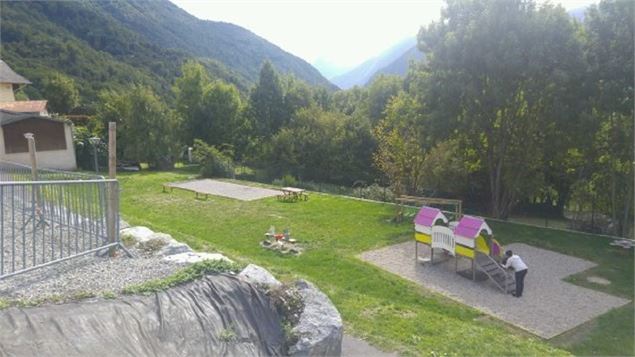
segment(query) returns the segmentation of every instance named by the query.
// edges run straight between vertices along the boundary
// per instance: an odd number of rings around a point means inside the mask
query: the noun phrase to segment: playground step
[[[482,254],[477,255],[475,260],[479,269],[483,271],[497,286],[502,292],[507,294],[512,293],[515,289],[515,284],[514,277],[506,270],[498,264],[498,262],[488,255]]]

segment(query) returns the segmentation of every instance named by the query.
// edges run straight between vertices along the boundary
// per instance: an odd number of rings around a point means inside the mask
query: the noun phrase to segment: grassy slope
[[[274,199],[245,202],[215,197],[205,201],[195,200],[192,193],[175,190],[172,194],[161,194],[160,183],[185,179],[187,175],[176,173],[142,173],[120,178],[123,183],[122,208],[124,216],[134,224],[142,224],[168,233],[198,249],[217,249],[234,258],[241,258],[265,266],[281,278],[304,277],[314,282],[330,296],[342,314],[348,330],[388,349],[396,349],[406,354],[493,355],[539,355],[564,353],[546,343],[484,316],[476,311],[429,292],[414,284],[360,261],[354,256],[368,249],[411,239],[411,229],[408,224],[396,225],[388,222],[393,212],[390,206],[330,196],[313,194],[309,201],[295,204],[278,202]],[[307,250],[301,257],[284,257],[260,248],[258,243],[271,224],[279,229],[290,227],[292,234],[304,243]],[[535,232],[524,232],[527,237],[517,235],[510,226],[496,224],[494,228],[502,242],[517,241],[511,237],[530,238]],[[568,349],[579,353],[591,350],[579,344],[571,346],[563,344]],[[553,237],[558,249],[562,251],[559,240]]]

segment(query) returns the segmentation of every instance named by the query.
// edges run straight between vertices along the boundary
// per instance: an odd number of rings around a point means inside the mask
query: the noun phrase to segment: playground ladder
[[[495,284],[502,292],[507,294],[515,292],[515,280],[513,275],[500,266],[498,262],[488,255],[480,253],[477,253],[475,261],[479,269],[483,271]]]

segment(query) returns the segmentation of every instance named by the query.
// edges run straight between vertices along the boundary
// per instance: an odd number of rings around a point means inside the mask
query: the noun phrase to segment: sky
[[[440,11],[445,2],[441,0],[321,0],[170,0],[175,4],[200,19],[228,22],[244,27],[289,52],[319,67],[327,65],[343,71],[379,54],[384,50],[408,37],[415,37],[420,27],[440,18]],[[550,0],[555,4],[560,4],[568,10],[578,8],[596,2],[596,0]]]

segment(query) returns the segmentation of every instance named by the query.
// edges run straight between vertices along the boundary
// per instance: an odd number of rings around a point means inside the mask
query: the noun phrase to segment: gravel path
[[[209,179],[204,179],[175,183],[170,183],[169,186],[206,194],[208,194],[236,199],[246,201],[254,200],[281,195],[280,191],[263,188],[247,186]]]
[[[184,265],[161,261],[162,257],[156,256],[143,256],[140,252],[133,249],[134,258],[130,258],[122,253],[118,257],[112,258],[90,255],[73,259],[0,280],[0,295],[4,299],[38,300],[42,299],[65,300],[82,295],[99,295],[105,292],[118,293],[126,286],[141,283],[148,280],[165,277],[173,273]]]
[[[525,291],[520,299],[501,293],[490,281],[474,282],[454,273],[454,259],[435,265],[425,265],[415,262],[414,241],[409,241],[360,254],[361,259],[430,289],[436,291],[544,338],[549,339],[607,312],[611,309],[627,304],[628,300],[597,291],[574,285],[563,281],[564,277],[592,268],[595,264],[585,260],[518,243],[505,246],[522,257],[530,269],[525,280]],[[419,244],[419,256],[430,256],[429,247]],[[467,259],[461,259],[458,270],[467,269],[471,266]]]

